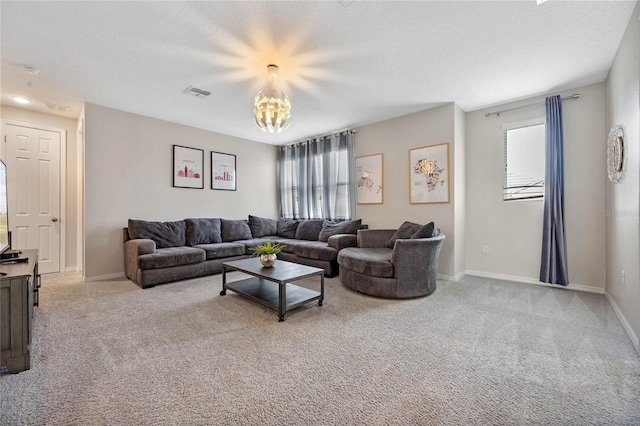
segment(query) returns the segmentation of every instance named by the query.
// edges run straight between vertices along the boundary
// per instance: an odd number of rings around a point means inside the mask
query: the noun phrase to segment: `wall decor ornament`
[[[416,148],[409,150],[409,164],[410,204],[429,203],[445,203],[449,202],[449,168],[448,143],[440,144]]]
[[[622,125],[614,125],[610,130],[607,145],[607,170],[609,181],[615,184],[622,182],[624,175],[625,151],[625,147],[624,143],[625,135],[624,129]]]
[[[234,191],[237,189],[236,176],[236,155],[221,153],[211,151],[211,189],[222,190],[229,190]]]
[[[379,153],[355,158],[355,165],[357,182],[356,191],[357,204],[383,204],[383,154]]]
[[[204,155],[204,150],[176,145],[173,145],[173,160],[172,181],[173,187],[204,189],[203,171]]]

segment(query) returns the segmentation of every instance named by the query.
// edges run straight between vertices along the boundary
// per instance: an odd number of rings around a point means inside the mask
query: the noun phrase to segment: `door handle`
[[[51,219],[53,223],[54,222],[57,222],[58,220],[59,219],[55,217]]]

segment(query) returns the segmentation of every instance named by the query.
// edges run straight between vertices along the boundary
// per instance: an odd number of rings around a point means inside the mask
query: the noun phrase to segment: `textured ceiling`
[[[550,0],[538,6],[535,1],[475,1],[365,2],[344,0],[315,2],[11,2],[1,1],[1,103],[16,106],[9,96],[24,95],[35,101],[30,108],[51,113],[40,105],[42,101],[71,107],[64,115],[77,118],[83,101],[266,143],[282,144],[325,133],[355,127],[454,102],[467,111],[522,98],[604,81],[635,5],[635,1],[570,1]],[[292,103],[292,125],[280,135],[265,134],[251,121],[254,94],[269,84],[265,66],[271,63],[281,66],[275,85],[287,93]],[[207,98],[198,98],[182,93],[190,85],[213,93]],[[42,69],[37,76],[23,71],[24,63]]]

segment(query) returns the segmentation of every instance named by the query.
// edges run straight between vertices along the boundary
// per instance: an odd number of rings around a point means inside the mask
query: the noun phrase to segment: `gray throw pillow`
[[[295,238],[297,229],[299,224],[299,220],[287,219],[279,219],[277,225],[277,235],[286,238],[291,238],[291,239]]]
[[[321,228],[322,230],[323,220],[301,220],[298,225],[295,236],[295,239],[304,240],[317,241]]]
[[[199,244],[205,244],[218,243],[222,242],[221,231],[221,223],[219,218],[190,218],[185,219],[186,225],[186,241],[187,245],[191,246]]]
[[[411,239],[426,238],[430,238],[434,236],[435,226],[434,222],[429,222],[429,223],[423,226],[410,237]]]
[[[186,224],[183,220],[171,222],[159,222],[128,219],[128,230],[129,234],[132,239],[149,239],[154,241],[157,248],[163,248],[184,246],[186,242],[185,236],[186,230]]]
[[[259,238],[265,236],[271,236],[276,235],[278,222],[274,219],[263,218],[249,215],[249,225],[253,238]]]
[[[252,239],[251,229],[248,224],[247,220],[234,220],[220,219],[221,223],[221,234],[223,242],[231,242],[241,240],[245,240]]]
[[[335,222],[327,220],[324,221],[320,232],[318,238],[319,241],[327,242],[330,236],[341,234],[356,234],[361,225],[361,218],[356,220],[347,221],[339,222]]]
[[[396,231],[390,239],[387,244],[387,248],[393,248],[396,240],[399,239],[408,239],[422,227],[421,225],[407,221],[405,221]]]

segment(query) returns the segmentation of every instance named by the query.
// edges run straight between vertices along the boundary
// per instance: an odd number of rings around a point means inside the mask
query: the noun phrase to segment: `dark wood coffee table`
[[[318,300],[318,305],[322,307],[324,296],[324,270],[322,269],[285,261],[279,260],[271,267],[267,268],[263,267],[258,258],[251,258],[223,263],[223,278],[221,295],[226,295],[226,291],[230,290],[277,311],[279,321],[284,321],[286,312],[314,300]],[[316,275],[320,276],[320,292],[315,291],[292,284],[293,282]],[[227,283],[226,274],[228,270],[242,272],[253,277]]]

